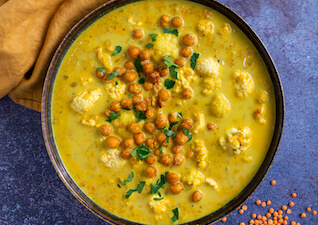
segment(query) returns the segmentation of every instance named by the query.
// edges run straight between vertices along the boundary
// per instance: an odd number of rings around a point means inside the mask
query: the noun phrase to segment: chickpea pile
[[[131,59],[124,63],[123,67],[116,66],[110,71],[96,70],[96,77],[109,82],[108,75],[115,71],[118,75],[111,80],[121,79],[128,84],[128,91],[129,97],[112,101],[109,106],[104,112],[106,117],[111,119],[114,112],[118,116],[124,110],[134,110],[136,113],[136,122],[131,123],[127,128],[127,132],[130,132],[130,136],[123,140],[112,134],[113,130],[111,123],[103,125],[99,128],[100,134],[106,138],[106,146],[111,149],[121,148],[121,158],[128,160],[134,160],[131,153],[134,149],[145,145],[151,152],[144,161],[148,164],[144,176],[151,178],[158,176],[158,168],[154,166],[156,162],[167,167],[180,166],[185,162],[183,147],[189,140],[189,133],[193,126],[193,120],[189,118],[179,118],[177,112],[173,111],[167,116],[161,113],[160,108],[165,107],[164,102],[169,101],[172,97],[170,91],[165,88],[159,81],[169,74],[169,68],[165,66],[154,65],[150,62],[152,54],[147,48],[142,49],[132,44],[127,50],[127,56]],[[186,65],[186,58],[190,57],[193,52],[191,46],[196,43],[196,36],[192,34],[187,34],[182,39],[183,47],[180,52],[183,57],[178,58],[174,61],[178,66],[183,67]],[[169,189],[172,194],[179,194],[184,188],[179,174],[171,172],[167,174],[167,180],[170,185]],[[185,21],[180,17],[175,17],[171,19],[169,15],[163,15],[160,20],[160,25],[164,27],[171,25],[176,28],[182,27]],[[133,38],[138,39],[142,39],[146,33],[141,29],[134,29],[132,33]],[[183,92],[183,99],[191,99],[194,91],[190,88],[185,88]],[[197,202],[201,200],[203,196],[202,191],[196,190],[192,196],[193,201]],[[142,128],[138,122],[137,114],[142,115],[145,122]],[[174,134],[167,137],[167,129]],[[143,69],[138,71],[138,65]],[[140,83],[140,77],[144,79]],[[136,62],[140,62],[137,66]]]

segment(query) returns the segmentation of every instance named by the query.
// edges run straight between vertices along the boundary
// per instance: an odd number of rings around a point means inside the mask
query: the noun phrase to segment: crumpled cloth
[[[88,13],[109,0],[0,0],[0,99],[8,94],[11,99],[17,103],[37,111],[41,111],[41,101],[42,89],[47,69],[55,51],[61,41],[71,28],[75,24]]]

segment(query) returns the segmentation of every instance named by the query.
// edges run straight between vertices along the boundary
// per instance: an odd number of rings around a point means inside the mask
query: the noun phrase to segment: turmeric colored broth
[[[55,140],[61,157],[68,172],[84,193],[97,204],[106,210],[120,217],[136,222],[150,224],[170,224],[174,209],[178,207],[179,217],[175,223],[183,223],[198,219],[217,210],[238,195],[254,176],[264,159],[272,138],[275,122],[275,103],[273,87],[266,67],[256,49],[238,27],[223,15],[205,6],[187,1],[163,1],[147,0],[126,5],[105,15],[91,25],[75,40],[62,61],[54,85],[52,108],[52,121]],[[119,66],[128,71],[124,66],[125,61],[136,61],[127,54],[127,49],[133,45],[143,49],[148,49],[152,56],[148,62],[153,65],[165,66],[163,56],[168,54],[172,63],[177,58],[182,57],[183,37],[188,34],[194,34],[197,40],[190,48],[199,55],[194,69],[192,71],[190,57],[185,58],[186,66],[174,69],[178,74],[178,79],[172,78],[170,73],[154,85],[159,90],[167,90],[170,94],[169,100],[161,102],[165,105],[161,109],[158,104],[158,98],[154,89],[147,91],[143,89],[141,95],[155,99],[151,108],[156,110],[152,119],[143,119],[138,123],[147,138],[157,137],[160,131],[150,135],[143,126],[149,121],[156,123],[156,119],[159,114],[166,118],[174,111],[182,113],[182,118],[178,118],[175,132],[185,134],[180,125],[184,119],[193,119],[193,128],[189,129],[189,134],[193,136],[191,140],[183,145],[180,155],[185,159],[181,165],[165,165],[161,161],[161,156],[155,156],[156,162],[150,166],[157,168],[157,175],[150,179],[145,169],[151,165],[144,160],[121,158],[121,153],[124,149],[123,144],[111,150],[105,142],[109,136],[117,137],[122,141],[135,135],[127,127],[137,120],[134,110],[121,109],[120,116],[109,123],[104,112],[113,101],[131,97],[136,94],[128,92],[129,83],[123,77],[115,77],[111,81],[97,78],[96,73],[97,68],[103,68],[107,71]],[[170,193],[170,185],[167,181],[160,190],[162,200],[154,200],[158,195],[151,195],[151,184],[155,184],[165,172],[174,172],[182,176],[178,182],[185,188],[178,194]],[[164,33],[159,19],[164,15],[168,15],[172,18],[178,16],[183,19],[182,27],[177,28],[170,24],[167,28],[178,31],[178,36]],[[107,124],[113,127],[111,134],[105,137],[99,132],[99,127]],[[172,146],[178,141],[171,135],[171,144],[166,147],[162,146],[162,150],[173,158]],[[124,197],[130,189],[134,190],[143,180],[145,185],[141,192],[133,192],[128,198]],[[197,189],[203,193],[203,198],[197,202],[193,202],[192,195]],[[136,39],[132,34],[134,29],[142,29],[145,35],[140,39]],[[141,77],[147,81],[150,75],[143,72],[131,83],[138,83]],[[183,98],[183,93],[186,88],[191,88],[193,95],[188,99]],[[164,85],[166,79],[176,82],[173,88],[169,89]],[[118,55],[112,56],[115,46],[123,48]],[[134,177],[124,185],[119,181],[125,181],[133,171]],[[157,34],[156,41],[152,40],[150,34]],[[159,146],[153,149],[145,145],[152,154]],[[154,47],[145,47],[150,42]],[[133,150],[139,146],[134,144]],[[191,178],[190,171],[194,174]]]

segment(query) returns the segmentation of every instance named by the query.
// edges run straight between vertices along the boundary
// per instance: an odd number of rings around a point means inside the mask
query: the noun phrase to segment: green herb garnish
[[[156,36],[157,38],[158,34],[150,34],[152,41],[156,41]]]
[[[189,133],[190,131],[188,129],[184,128],[183,131],[187,136],[188,137],[188,141],[186,142],[188,142],[192,139],[193,135]]]
[[[115,83],[116,87],[118,84],[117,80]]]
[[[171,218],[172,223],[176,222],[179,218],[179,215],[178,208],[176,208],[172,210],[174,216]]]
[[[130,197],[132,193],[138,191],[136,192],[141,193],[145,185],[145,183],[146,182],[142,181],[137,185],[137,188],[136,189],[132,189],[128,190],[125,196],[126,199]]]
[[[163,32],[166,33],[174,34],[174,35],[178,36],[178,32],[179,33],[177,29],[171,30],[168,28],[163,28]]]
[[[120,188],[122,187],[118,184],[116,185]]]
[[[132,158],[133,157],[137,156],[137,160],[146,160],[151,152],[143,143],[140,147],[136,147],[131,153]]]
[[[105,121],[112,123],[111,122],[117,118],[122,114],[118,113],[117,113],[113,111],[111,111],[109,119]]]
[[[130,197],[132,193],[136,191],[136,190],[135,190],[132,189],[128,190],[125,196],[126,199]]]
[[[132,171],[128,176],[128,178],[124,181],[120,181],[121,183],[125,185],[129,182],[134,178],[134,174]]]
[[[162,188],[163,188],[163,186],[167,181],[167,177],[166,177],[168,173],[169,172],[164,172],[166,173],[162,174],[160,180],[157,180],[157,181],[156,185],[155,185],[151,183],[151,194],[155,194],[158,193],[159,189]]]
[[[170,74],[172,78],[178,79],[178,72],[174,70],[177,68],[175,66],[171,66],[169,69]]]
[[[178,121],[170,123],[169,129],[173,129],[171,128],[179,123],[179,121]]]
[[[144,84],[145,83],[145,79],[144,78],[140,78],[138,81],[139,84]]]
[[[106,73],[106,69],[102,67],[99,67],[99,69],[98,67],[96,71],[99,71],[103,73],[104,75]]]
[[[136,123],[137,122],[138,124],[141,120],[146,119],[147,119],[146,114],[145,116],[145,112],[135,110],[137,109],[135,108],[133,108],[136,113],[135,115],[137,119]]]
[[[148,48],[151,48],[155,45],[150,43],[149,43],[145,46]]]
[[[138,73],[141,73],[143,69],[143,67],[141,63],[141,59],[137,58],[136,57],[134,64]]]
[[[172,88],[175,86],[175,81],[167,79],[166,79],[164,84],[167,89],[171,89]]]
[[[199,54],[197,53],[193,53],[190,59],[191,63],[191,67],[194,71],[196,64],[197,60],[199,56]]]
[[[113,50],[112,56],[114,56],[121,52],[122,48],[121,46],[116,46],[114,52]]]
[[[174,63],[169,59],[171,57],[169,55],[165,55],[164,58],[165,61],[164,62],[167,66],[168,68],[172,66],[174,66],[178,68],[181,66],[178,66],[178,65]]]
[[[182,117],[182,112],[178,112],[180,113],[177,113],[177,117],[181,119]]]
[[[159,149],[160,154],[164,155],[163,154],[163,152],[162,147],[160,144]]]
[[[120,74],[118,71],[114,71],[116,72],[113,72],[107,75],[107,79],[110,81],[111,80]]]
[[[153,200],[158,201],[162,200],[164,198],[160,197],[162,198],[153,198]]]
[[[129,98],[133,98],[133,94],[128,94],[128,96]]]

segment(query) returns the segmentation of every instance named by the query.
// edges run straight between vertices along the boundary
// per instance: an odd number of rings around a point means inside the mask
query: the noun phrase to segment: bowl
[[[52,59],[47,72],[43,90],[41,112],[43,134],[45,143],[49,156],[56,171],[63,182],[70,191],[82,204],[99,217],[111,224],[139,224],[134,222],[123,219],[114,215],[100,207],[87,197],[83,191],[79,188],[68,173],[59,155],[57,147],[55,143],[51,121],[51,105],[54,82],[59,66],[63,58],[70,46],[80,33],[103,15],[117,8],[136,1],[137,0],[115,0],[104,4],[90,13],[81,20],[72,28],[59,45]],[[276,107],[276,117],[274,133],[271,143],[266,156],[256,174],[242,192],[220,209],[202,218],[201,218],[186,224],[199,224],[214,223],[235,210],[248,199],[261,183],[269,169],[273,161],[279,146],[283,130],[284,120],[284,97],[281,82],[277,70],[271,57],[261,40],[253,30],[244,20],[228,7],[223,4],[216,1],[206,0],[191,0],[207,6],[219,12],[227,17],[241,29],[254,45],[260,54],[268,70],[272,82],[275,95]]]

